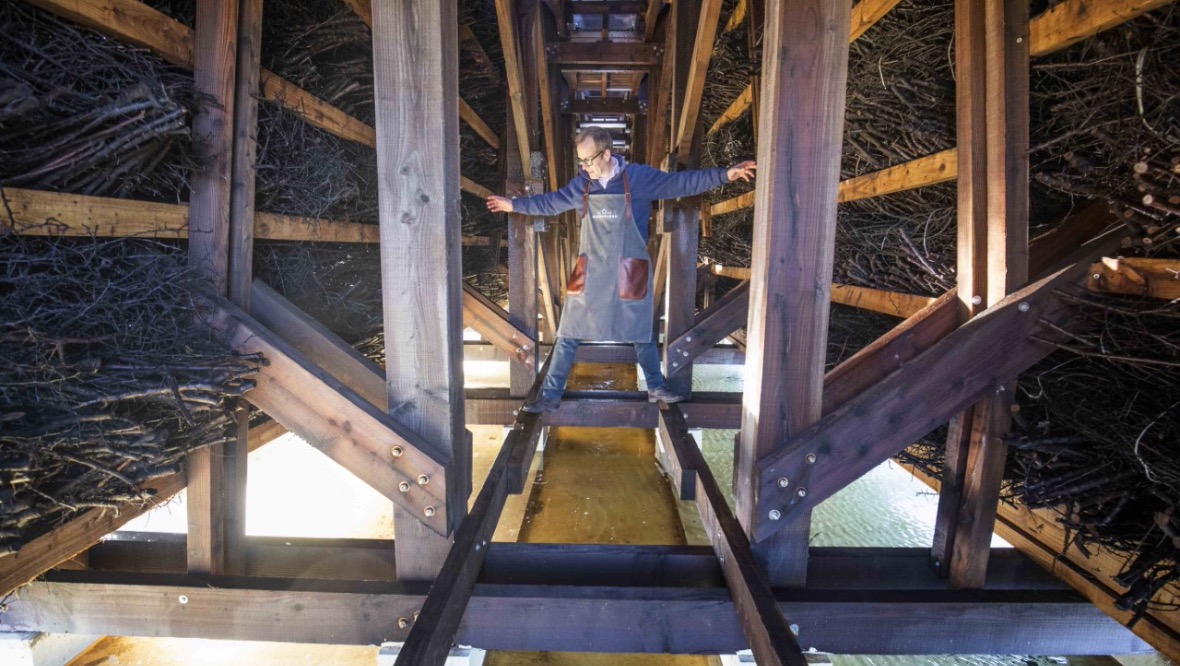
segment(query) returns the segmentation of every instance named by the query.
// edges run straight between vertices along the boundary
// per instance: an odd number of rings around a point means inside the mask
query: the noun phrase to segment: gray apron
[[[653,303],[652,277],[647,249],[633,218],[629,183],[625,169],[622,175],[625,194],[589,194],[590,182],[586,185],[581,212],[580,254],[569,279],[558,332],[559,336],[585,340],[621,342],[650,342],[652,337]]]

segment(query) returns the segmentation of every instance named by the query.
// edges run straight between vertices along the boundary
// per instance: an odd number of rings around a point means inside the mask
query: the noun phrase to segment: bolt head
[[[404,453],[404,449],[400,446],[393,446],[391,449],[391,455],[396,458],[397,457],[401,457]]]
[[[806,462],[809,464],[814,464],[817,459],[816,453],[808,453],[805,457]]]
[[[427,485],[430,479],[427,475],[423,474],[418,477],[417,480],[418,485],[423,486]]]
[[[678,367],[679,365],[679,363],[675,361],[672,363],[673,367]]]
[[[776,509],[770,511],[768,515],[770,520],[775,521],[780,520],[782,516],[780,511]]]
[[[976,295],[972,297],[971,301],[974,305],[978,305],[982,304],[983,300],[982,296],[978,295]]]
[[[405,493],[403,492],[408,492],[411,486],[410,486],[409,482],[403,481],[399,483],[399,491]]]
[[[405,629],[409,626],[410,622],[407,618],[401,617],[403,618],[398,618],[397,624],[400,629]]]
[[[791,624],[790,623],[789,628],[793,635],[798,635],[800,631],[800,628],[798,624]]]
[[[777,479],[777,484],[779,488],[787,488],[789,485],[789,479],[786,477],[781,477]]]
[[[432,506],[428,506],[424,508],[424,515],[427,517],[433,517],[435,514],[435,508]]]
[[[183,595],[183,594],[178,596],[178,602],[182,605],[183,605],[187,604],[189,600],[187,596],[188,595]]]
[[[1018,304],[1018,310],[1021,312],[1028,312],[1030,308],[1030,304],[1027,302],[1022,302]]]
[[[804,487],[800,487],[796,492],[797,496],[801,498],[806,496],[807,494],[807,489]]]
[[[687,342],[692,342],[692,338],[691,336],[687,336],[686,339]]]

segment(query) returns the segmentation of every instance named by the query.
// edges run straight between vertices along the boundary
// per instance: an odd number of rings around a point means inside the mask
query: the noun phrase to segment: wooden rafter
[[[648,0],[644,16],[644,42],[651,42],[655,35],[657,21],[661,10],[666,0]]]
[[[470,126],[488,145],[497,150],[501,149],[499,139],[495,133],[490,127],[466,101],[461,98],[459,100],[460,118]]]
[[[1172,300],[1180,299],[1180,260],[1171,259],[1117,258],[1107,257],[1091,266],[1087,287],[1094,292],[1101,293],[1146,296],[1159,299]]]
[[[720,16],[721,0],[703,0],[700,10],[693,51],[688,72],[687,87],[684,93],[684,99],[679,116],[676,120],[676,132],[673,144],[681,164],[688,164],[688,154],[692,145],[697,123],[707,70],[712,53]]]
[[[523,66],[520,51],[521,41],[518,37],[518,27],[513,0],[496,0],[495,5],[508,85],[508,96],[511,109],[510,118],[515,126],[515,134],[523,175],[527,178],[531,172],[531,151],[529,141],[528,115],[525,111]]]

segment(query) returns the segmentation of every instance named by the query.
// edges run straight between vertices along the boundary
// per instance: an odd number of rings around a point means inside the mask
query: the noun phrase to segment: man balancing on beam
[[[668,173],[640,164],[629,164],[611,152],[611,134],[601,127],[588,127],[575,136],[577,161],[582,171],[565,187],[552,193],[517,198],[487,197],[487,208],[494,212],[519,213],[531,216],[555,216],[565,211],[579,209],[581,222],[580,253],[567,284],[566,298],[548,372],[539,396],[522,407],[526,412],[539,413],[557,411],[580,341],[587,340],[633,343],[647,383],[649,400],[673,403],[685,399],[667,388],[652,330],[653,316],[652,273],[646,248],[651,201],[695,195],[736,180],[748,181],[754,177],[755,161],[746,161],[730,167]]]

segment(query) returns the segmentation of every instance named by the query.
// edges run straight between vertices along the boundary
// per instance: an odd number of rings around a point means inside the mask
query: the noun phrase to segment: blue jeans
[[[548,398],[559,398],[563,393],[576,356],[576,351],[581,342],[577,339],[558,336],[555,341],[551,352],[552,356],[547,374],[542,383],[542,396]],[[634,343],[638,362],[644,373],[649,390],[662,388],[666,385],[661,369],[661,364],[657,346],[653,341],[652,342]]]

